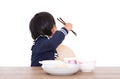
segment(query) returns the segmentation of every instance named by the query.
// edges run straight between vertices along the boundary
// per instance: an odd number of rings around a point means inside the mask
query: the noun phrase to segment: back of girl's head
[[[46,12],[42,12],[35,14],[35,16],[31,19],[29,27],[31,32],[32,38],[35,39],[40,35],[46,35],[51,36],[52,34],[51,30],[55,24],[55,22],[54,18],[50,13]]]

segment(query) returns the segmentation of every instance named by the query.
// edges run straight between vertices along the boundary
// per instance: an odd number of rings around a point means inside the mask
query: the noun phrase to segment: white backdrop
[[[70,22],[73,24],[73,30],[77,31],[78,37],[74,36],[71,32],[67,35],[65,40],[64,40],[63,44],[67,45],[73,50],[77,57],[81,58],[85,58],[94,59],[97,61],[97,66],[120,66],[120,54],[119,56],[120,50],[120,1],[118,0],[0,0],[0,52],[0,66],[30,66],[30,61],[31,51],[30,49],[32,45],[33,41],[30,34],[29,27],[29,23],[34,14],[41,11],[47,11],[51,13],[55,18],[57,25],[58,29],[62,27],[62,23],[61,25],[56,19],[58,17],[62,17],[65,21]]]

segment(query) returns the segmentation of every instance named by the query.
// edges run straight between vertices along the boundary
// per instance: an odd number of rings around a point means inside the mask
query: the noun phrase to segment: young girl
[[[66,23],[66,25],[65,26],[60,29],[62,30],[57,30],[56,24],[54,18],[50,13],[46,12],[41,12],[39,13],[38,13],[31,19],[29,27],[30,29],[31,35],[34,41],[34,44],[31,49],[32,51],[31,62],[31,66],[41,66],[41,64],[39,64],[39,61],[46,60],[54,60],[57,56],[56,48],[61,44],[65,37],[68,33],[68,31],[72,30],[72,24],[70,23]]]

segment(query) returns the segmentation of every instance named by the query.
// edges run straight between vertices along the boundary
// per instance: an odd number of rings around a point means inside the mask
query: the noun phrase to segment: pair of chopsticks
[[[64,25],[66,25],[65,21],[61,18],[57,18],[58,22],[59,21]],[[72,30],[71,30],[74,35],[77,36],[77,33]]]

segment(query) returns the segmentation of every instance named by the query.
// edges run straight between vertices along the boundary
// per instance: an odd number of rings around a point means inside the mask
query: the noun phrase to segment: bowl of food
[[[79,66],[75,64],[68,64],[62,61],[58,60],[46,60],[38,62],[42,64],[42,69],[47,73],[53,75],[71,75],[75,73],[79,70]]]
[[[64,62],[70,64],[79,64],[77,58],[75,57],[69,57],[67,58],[63,58]]]

